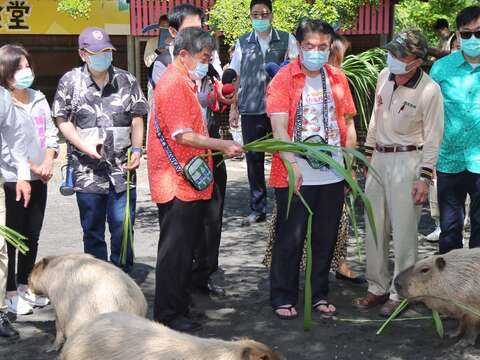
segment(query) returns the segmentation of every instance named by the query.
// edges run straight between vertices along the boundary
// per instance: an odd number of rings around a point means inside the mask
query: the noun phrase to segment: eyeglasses
[[[477,39],[480,39],[480,30],[476,30],[478,31],[462,31],[460,32],[461,38],[466,40],[471,38],[473,34]]]
[[[254,19],[267,19],[270,15],[272,13],[268,12],[253,12],[251,14]]]

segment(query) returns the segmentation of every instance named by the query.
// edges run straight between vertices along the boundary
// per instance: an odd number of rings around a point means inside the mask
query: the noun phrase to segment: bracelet
[[[434,185],[433,184],[433,182],[431,178],[429,178],[421,176],[419,179],[421,181],[425,183],[430,186]]]
[[[143,149],[141,147],[137,147],[133,146],[131,148],[131,152],[133,153],[137,153],[141,155],[143,154]]]

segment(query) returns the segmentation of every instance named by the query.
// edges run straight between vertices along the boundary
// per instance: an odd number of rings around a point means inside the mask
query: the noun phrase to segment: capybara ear
[[[446,264],[446,262],[443,257],[438,257],[435,261],[436,265],[439,270],[443,270],[445,268]]]
[[[252,349],[249,347],[247,347],[243,349],[241,357],[242,360],[251,360]]]
[[[270,354],[264,352],[260,353],[256,351],[249,347],[247,347],[242,351],[242,355],[241,359],[244,360],[273,360]]]
[[[45,257],[41,260],[41,264],[40,265],[42,269],[47,267],[50,262],[53,258],[54,257],[48,256],[50,257]]]

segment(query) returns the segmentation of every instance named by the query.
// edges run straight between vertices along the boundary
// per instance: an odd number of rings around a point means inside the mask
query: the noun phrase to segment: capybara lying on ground
[[[446,254],[433,256],[419,261],[412,267],[399,274],[395,280],[395,285],[400,295],[408,299],[422,302],[431,309],[459,320],[459,328],[449,336],[454,337],[464,335],[460,345],[474,345],[479,332],[480,318],[454,303],[463,304],[480,311],[480,249],[462,249],[454,250]]]
[[[117,312],[102,315],[84,326],[67,339],[60,356],[60,360],[91,360],[95,359],[108,360],[131,360],[135,359],[148,360],[284,360],[283,356],[275,353],[267,345],[251,340],[226,341],[218,339],[205,339],[178,332],[158,323],[129,314]]]
[[[34,293],[48,296],[54,308],[56,317],[56,338],[51,350],[59,350],[65,339],[72,335],[77,329],[87,322],[104,313],[119,311],[145,316],[147,311],[147,302],[138,285],[126,274],[120,269],[111,264],[86,254],[72,254],[68,255],[48,257],[44,258],[35,265],[29,278],[29,286]]]

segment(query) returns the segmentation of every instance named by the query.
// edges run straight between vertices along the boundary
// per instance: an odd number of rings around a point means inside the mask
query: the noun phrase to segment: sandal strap
[[[313,305],[314,309],[315,308],[322,305],[329,307],[327,306],[332,305],[327,301],[329,300],[323,299],[321,300],[320,300]]]
[[[275,312],[277,310],[291,310],[295,307],[294,306],[290,304],[285,304],[287,305],[282,305],[275,308]]]

